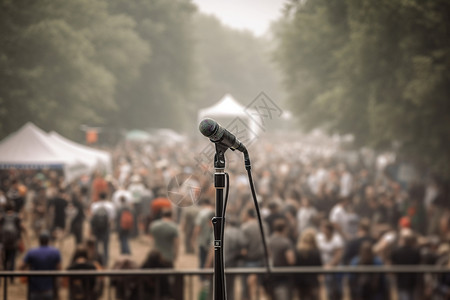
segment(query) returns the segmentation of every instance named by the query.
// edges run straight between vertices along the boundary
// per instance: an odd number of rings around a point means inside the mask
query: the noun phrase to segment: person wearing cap
[[[421,263],[421,254],[416,242],[416,237],[412,230],[408,229],[400,230],[400,237],[399,246],[392,251],[390,259],[393,265],[417,265]],[[398,298],[400,300],[411,300],[418,299],[419,293],[420,274],[410,273],[403,273],[401,274],[396,274],[396,279]]]
[[[32,270],[61,270],[61,255],[59,250],[53,247],[49,246],[50,238],[50,233],[47,231],[43,231],[39,237],[39,247],[29,250],[26,254],[20,267],[21,270],[29,269]],[[55,277],[50,277],[34,276],[28,278],[28,300],[49,300],[58,299],[58,286],[55,282]]]
[[[179,232],[177,224],[172,220],[172,210],[168,208],[164,208],[162,212],[162,218],[153,222],[150,227],[149,232],[151,237],[154,241],[154,245],[155,249],[159,251],[164,259],[173,267],[179,251]]]

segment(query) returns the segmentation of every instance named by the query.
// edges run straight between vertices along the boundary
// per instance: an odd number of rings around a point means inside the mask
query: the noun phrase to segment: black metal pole
[[[212,220],[214,233],[214,284],[213,286],[214,300],[226,300],[225,277],[224,272],[223,241],[222,229],[225,222],[224,217],[224,196],[225,180],[226,176],[224,171],[225,167],[225,151],[229,148],[216,143],[216,151],[214,163],[215,172],[214,175],[214,184],[216,191],[215,216]]]

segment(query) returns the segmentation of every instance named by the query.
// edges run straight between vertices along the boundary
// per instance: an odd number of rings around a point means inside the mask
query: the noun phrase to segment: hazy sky
[[[281,17],[281,10],[285,1],[286,0],[194,0],[192,1],[198,5],[200,11],[205,13],[212,14],[219,18],[223,23],[237,29],[246,29],[251,31],[256,35],[260,36],[266,32],[271,22]]]

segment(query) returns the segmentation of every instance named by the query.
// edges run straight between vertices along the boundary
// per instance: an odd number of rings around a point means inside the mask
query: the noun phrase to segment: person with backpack
[[[117,216],[116,226],[120,243],[121,254],[132,254],[129,246],[129,241],[130,235],[134,225],[134,216],[133,212],[127,203],[126,199],[123,195],[119,200],[120,201],[119,208]]]
[[[102,243],[103,245],[103,257],[105,265],[108,265],[109,244],[110,229],[111,225],[115,218],[115,208],[113,204],[107,199],[107,194],[103,192],[99,194],[99,201],[92,203],[90,210],[92,218],[91,219],[91,231],[92,235],[96,238],[96,244],[97,252],[99,249],[99,244]]]
[[[22,223],[20,218],[16,212],[15,212],[13,203],[7,202],[5,206],[5,213],[0,219],[0,230],[1,238],[0,238],[2,245],[1,251],[4,270],[15,270],[15,261],[16,255],[21,238],[22,234],[26,234],[26,230]],[[11,277],[11,282],[13,281],[13,277]]]

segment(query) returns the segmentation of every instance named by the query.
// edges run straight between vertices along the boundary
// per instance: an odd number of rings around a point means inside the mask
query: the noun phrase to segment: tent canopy
[[[217,103],[209,107],[202,109],[198,112],[198,122],[205,118],[212,118],[217,120],[222,126],[226,126],[236,118],[238,118],[248,126],[248,138],[252,139],[258,134],[260,130],[258,125],[249,115],[256,113],[253,109],[249,109],[238,102],[233,96],[229,94],[225,94]]]
[[[112,168],[111,161],[111,156],[108,152],[94,149],[72,141],[62,136],[56,132],[52,131],[49,135],[50,139],[62,147],[73,153],[77,157],[85,164],[89,167],[92,172],[96,170],[103,170],[111,173]]]
[[[78,152],[73,149],[58,142],[48,134],[33,124],[29,122],[17,131],[0,142],[0,168],[5,169],[10,168],[29,169],[55,168],[64,170],[65,180],[69,182],[84,174],[90,174],[92,170],[89,165],[89,160],[85,155]]]

